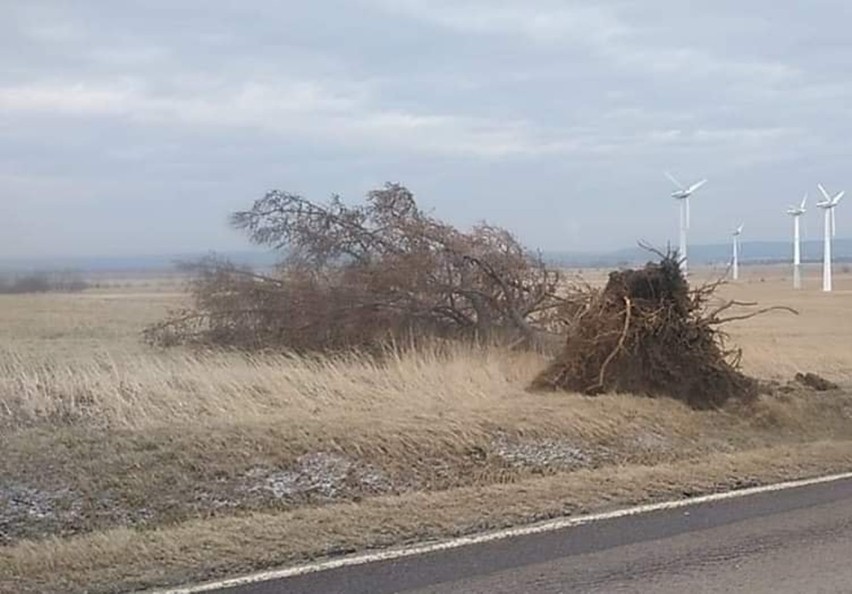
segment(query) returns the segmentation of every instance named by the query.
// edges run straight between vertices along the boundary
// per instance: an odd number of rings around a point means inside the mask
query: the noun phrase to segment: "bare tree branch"
[[[282,259],[273,273],[262,273],[211,260],[196,263],[191,288],[195,301],[193,317],[176,316],[148,332],[151,341],[213,343],[231,346],[264,346],[308,350],[322,350],[368,346],[388,338],[417,335],[491,340],[499,336],[510,342],[520,337],[529,343],[536,333],[554,329],[566,300],[560,294],[561,274],[545,265],[540,255],[530,254],[507,230],[483,223],[466,233],[421,212],[411,192],[399,184],[388,184],[369,193],[365,205],[349,207],[336,196],[320,205],[298,195],[277,191],[269,192],[248,210],[233,214],[232,225],[246,232],[253,242],[282,250]]]

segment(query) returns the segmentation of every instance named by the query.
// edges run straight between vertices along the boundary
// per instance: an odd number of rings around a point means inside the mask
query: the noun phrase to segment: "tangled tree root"
[[[733,397],[747,402],[758,397],[758,382],[739,371],[740,351],[725,348],[725,335],[719,326],[726,322],[748,318],[772,310],[790,308],[773,307],[723,318],[719,316],[733,307],[755,305],[732,301],[710,308],[709,301],[720,282],[690,290],[674,254],[661,254],[662,260],[647,264],[643,269],[612,272],[604,290],[587,290],[585,302],[576,308],[568,320],[568,335],[562,352],[533,382],[532,387],[538,389],[564,389],[593,395],[609,391],[624,392],[653,396],[666,396],[681,400],[698,409],[717,408]]]

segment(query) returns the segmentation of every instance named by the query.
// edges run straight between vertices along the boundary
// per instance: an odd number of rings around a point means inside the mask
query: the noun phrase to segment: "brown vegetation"
[[[726,322],[743,319],[775,309],[790,308],[770,308],[727,318],[720,317],[722,313],[737,305],[752,305],[729,301],[710,310],[708,303],[720,283],[712,283],[690,290],[675,254],[667,254],[658,262],[647,263],[644,269],[612,272],[604,290],[588,289],[582,307],[574,307],[563,352],[533,381],[533,388],[561,388],[593,395],[608,391],[667,396],[682,400],[694,408],[702,409],[720,407],[729,397],[749,402],[758,396],[758,382],[739,371],[740,350],[725,347],[725,335],[719,327]]]
[[[296,195],[274,191],[257,201],[250,210],[234,214],[233,225],[247,232],[254,243],[277,249],[286,254],[273,273],[262,274],[210,258],[193,266],[196,276],[191,286],[194,306],[148,329],[146,336],[152,343],[166,345],[180,343],[309,351],[369,349],[390,342],[407,342],[415,337],[462,338],[480,341],[533,344],[540,333],[551,329],[559,299],[560,274],[524,248],[508,231],[484,223],[465,233],[422,212],[410,191],[398,184],[391,184],[369,193],[365,206],[348,207],[336,196],[325,206]]]
[[[28,294],[54,292],[71,293],[80,292],[85,290],[91,286],[78,275],[72,272],[62,272],[60,273],[32,273],[8,278],[0,277],[0,294]]]
[[[138,330],[183,302],[184,296],[135,286],[74,294],[0,297],[0,531],[8,539],[0,547],[0,591],[31,592],[118,591],[273,566],[323,554],[450,535],[590,509],[848,468],[852,433],[852,400],[846,386],[852,378],[852,350],[823,348],[826,343],[846,344],[852,335],[848,293],[852,280],[840,281],[837,293],[791,292],[788,281],[760,271],[769,281],[720,286],[712,310],[731,300],[791,303],[803,313],[797,317],[757,316],[727,327],[746,353],[745,372],[779,384],[744,410],[735,402],[700,415],[670,398],[648,399],[613,393],[589,399],[568,392],[557,397],[525,390],[532,373],[548,364],[540,353],[462,345],[409,351],[380,359],[356,354],[327,356],[147,349],[138,342]],[[818,392],[790,379],[808,369],[840,383],[842,390]]]
[[[145,330],[148,341],[160,345],[186,344],[300,352],[382,351],[392,344],[416,344],[439,338],[532,348],[557,345],[567,323],[567,341],[560,357],[532,382],[535,388],[561,388],[591,394],[612,391],[675,397],[697,408],[717,408],[729,398],[755,399],[759,384],[739,371],[739,351],[725,347],[721,324],[744,316],[719,317],[740,302],[730,301],[709,311],[708,304],[720,283],[690,289],[674,254],[660,254],[661,260],[642,269],[612,272],[604,289],[565,285],[559,273],[528,252],[507,230],[483,224],[466,233],[423,213],[405,186],[391,184],[369,193],[364,206],[346,207],[337,196],[324,206],[296,195],[274,191],[231,218],[234,226],[248,233],[252,241],[287,254],[272,272],[262,273],[211,258],[193,265],[192,306]]]

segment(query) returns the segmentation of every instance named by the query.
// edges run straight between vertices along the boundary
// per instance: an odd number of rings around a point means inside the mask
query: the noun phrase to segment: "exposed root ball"
[[[749,400],[757,397],[758,383],[738,370],[739,352],[725,349],[724,335],[717,325],[728,320],[718,319],[718,314],[736,303],[731,302],[708,313],[706,305],[716,285],[691,290],[681,271],[676,257],[670,253],[659,262],[647,264],[643,269],[612,272],[603,291],[590,291],[585,305],[568,320],[569,330],[563,351],[533,382],[533,388],[566,389],[592,395],[607,391],[626,392],[654,396],[667,396],[682,400],[695,408],[716,408],[730,398]]]

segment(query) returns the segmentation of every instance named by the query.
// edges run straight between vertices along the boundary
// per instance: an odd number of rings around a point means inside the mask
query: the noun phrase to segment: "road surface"
[[[739,592],[805,593],[852,592],[852,480],[846,480],[600,521],[545,533],[518,537],[421,555],[316,572],[289,578],[215,590],[219,594],[322,594],[345,593],[471,594],[587,592],[593,593],[652,592],[664,593]]]

